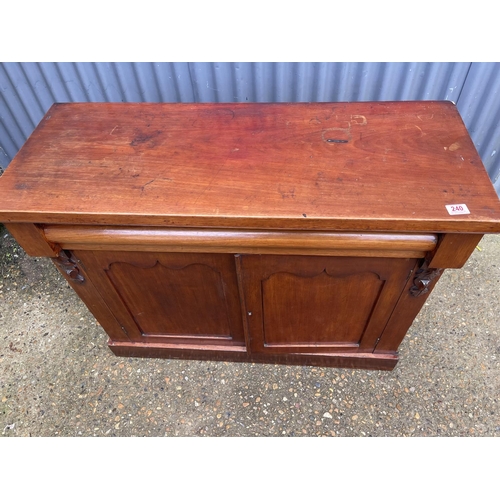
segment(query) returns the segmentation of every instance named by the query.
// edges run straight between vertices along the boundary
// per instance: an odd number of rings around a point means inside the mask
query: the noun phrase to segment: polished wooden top
[[[418,102],[190,104],[128,103],[88,103],[54,104],[0,179],[0,222],[22,222],[174,226],[315,229],[366,231],[500,232],[500,202],[455,106],[449,102],[422,101]],[[450,215],[444,205],[466,204],[470,214]]]

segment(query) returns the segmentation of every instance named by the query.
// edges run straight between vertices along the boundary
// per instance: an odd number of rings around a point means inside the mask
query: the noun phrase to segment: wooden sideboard
[[[455,106],[449,102],[402,102],[242,104],[146,104],[90,103],[53,105],[0,179],[0,219],[29,255],[50,257],[109,335],[109,346],[116,355],[299,364],[390,370],[398,363],[398,346],[445,268],[462,268],[484,233],[500,233],[500,202]]]

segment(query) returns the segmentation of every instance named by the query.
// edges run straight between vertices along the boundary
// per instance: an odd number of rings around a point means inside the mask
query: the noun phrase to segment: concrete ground
[[[400,347],[401,360],[393,372],[233,363],[121,358],[115,357],[106,346],[107,336],[49,260],[28,257],[1,225],[0,227],[0,435],[5,436],[500,436],[499,394],[500,390],[500,236],[486,236],[462,270],[446,270]]]

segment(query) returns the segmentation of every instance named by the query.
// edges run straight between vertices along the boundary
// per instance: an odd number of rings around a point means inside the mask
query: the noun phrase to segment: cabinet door
[[[337,257],[273,256],[246,255],[239,257],[251,351],[255,353],[275,353],[372,352],[416,263],[416,259]]]
[[[120,324],[132,342],[171,344],[175,348],[234,347],[241,351],[245,345],[234,256],[227,254],[198,254],[101,251],[76,251],[75,255],[81,262],[86,272],[106,302],[111,312]]]

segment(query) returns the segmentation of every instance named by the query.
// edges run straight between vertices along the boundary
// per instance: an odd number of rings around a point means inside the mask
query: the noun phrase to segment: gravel
[[[106,334],[48,259],[29,258],[2,226],[0,236],[0,436],[378,436],[500,436],[499,398],[500,390],[500,319],[498,307],[500,296],[500,236],[485,236],[463,269],[446,271],[401,345],[399,363],[392,372],[239,363],[121,358],[114,356],[108,348]]]

